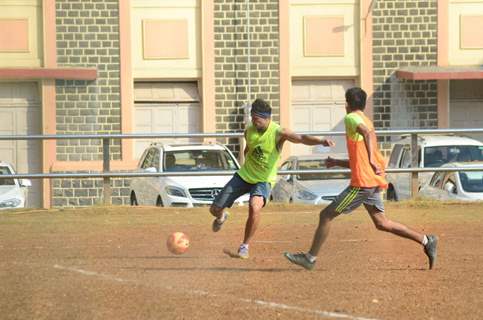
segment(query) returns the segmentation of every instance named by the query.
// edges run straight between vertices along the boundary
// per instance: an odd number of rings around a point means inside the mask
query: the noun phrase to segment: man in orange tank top
[[[377,140],[372,122],[364,115],[363,111],[365,107],[367,94],[360,88],[354,87],[346,91],[346,115],[344,119],[346,130],[346,136],[349,160],[343,160],[328,158],[326,163],[328,168],[335,166],[351,168],[351,183],[333,202],[321,211],[320,215],[319,224],[316,230],[310,250],[306,253],[284,253],[285,257],[291,262],[311,271],[315,265],[316,259],[321,247],[328,235],[331,221],[342,213],[346,214],[351,212],[363,204],[378,230],[389,232],[404,238],[410,239],[421,244],[429,261],[429,269],[432,269],[436,260],[438,238],[433,235],[422,234],[400,223],[388,219],[384,213],[384,206],[380,190],[387,188],[387,183],[384,177],[385,162],[377,146]]]

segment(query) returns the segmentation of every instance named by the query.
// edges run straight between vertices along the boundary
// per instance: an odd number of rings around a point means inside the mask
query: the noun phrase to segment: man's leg
[[[314,234],[312,243],[309,252],[307,253],[302,252],[298,253],[291,253],[285,252],[284,255],[289,261],[295,264],[303,267],[308,270],[312,270],[315,265],[315,261],[318,254],[329,233],[331,221],[340,214],[340,213],[335,210],[336,206],[335,207],[334,203],[323,209],[320,213],[318,226]]]
[[[213,220],[212,227],[212,231],[214,232],[218,232],[221,228],[223,224],[229,216],[228,212],[224,209],[227,207],[219,207],[216,205],[212,204],[210,208],[210,213],[216,218]]]
[[[365,199],[365,194],[360,193],[360,188],[352,187],[348,187],[328,206],[320,212],[319,223],[314,235],[310,250],[306,253],[302,252],[298,253],[284,253],[284,255],[290,262],[303,267],[306,269],[311,270],[315,265],[315,261],[318,254],[329,233],[331,221],[336,217],[342,213],[348,213],[360,206]]]
[[[384,213],[379,210],[374,206],[365,205],[366,209],[370,215],[371,218],[374,223],[375,227],[379,230],[392,233],[401,237],[407,238],[419,243],[422,243],[424,235],[412,229],[405,225],[391,220],[386,217]]]
[[[246,223],[243,243],[239,246],[237,257],[244,259],[249,259],[249,243],[255,234],[259,224],[261,216],[261,211],[264,205],[264,196],[254,195],[250,197],[249,206],[249,212],[248,217]]]
[[[215,218],[212,224],[212,228],[213,232],[218,232],[229,215],[224,208],[231,207],[235,200],[240,196],[245,193],[249,191],[250,185],[244,182],[236,173],[229,182],[225,186],[221,192],[217,195],[210,208],[210,212]]]
[[[248,245],[250,241],[254,235],[258,227],[260,220],[261,215],[261,211],[264,205],[264,200],[263,196],[251,196],[249,203],[249,214],[246,222],[244,238],[243,243]]]
[[[389,232],[404,238],[410,239],[423,245],[424,251],[428,258],[429,265],[429,269],[432,269],[436,261],[437,255],[437,248],[438,238],[433,235],[425,235],[418,232],[412,229],[405,225],[391,220],[386,217],[383,212],[382,212],[374,206],[369,205],[365,205],[365,206],[371,217],[377,229],[382,231]]]
[[[222,218],[223,212],[223,210],[226,208],[221,208],[216,205],[213,203],[210,207],[209,212],[216,218]]]
[[[314,257],[318,255],[321,247],[325,241],[329,233],[330,229],[330,224],[332,220],[340,214],[335,210],[333,206],[328,206],[321,211],[319,217],[319,223],[314,235],[311,247],[308,253]]]
[[[266,182],[260,182],[251,186],[250,195],[249,208],[249,212],[245,228],[244,239],[238,251],[238,256],[245,259],[249,257],[249,244],[255,233],[258,228],[261,217],[261,210],[266,204],[270,196],[271,187],[270,183]]]

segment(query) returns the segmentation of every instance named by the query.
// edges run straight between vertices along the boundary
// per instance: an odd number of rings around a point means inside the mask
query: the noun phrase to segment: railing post
[[[413,169],[418,167],[418,153],[417,134],[412,132],[411,137],[411,168]],[[411,198],[414,199],[417,195],[419,191],[418,172],[411,172],[410,186],[411,194]]]
[[[109,146],[110,141],[109,138],[103,138],[103,172],[105,173],[110,172],[110,144]],[[111,197],[112,193],[110,183],[110,177],[103,177],[103,204],[106,205],[111,205]]]
[[[240,137],[239,138],[239,142],[240,150],[238,158],[240,165],[242,165],[244,161],[245,140],[244,136]]]

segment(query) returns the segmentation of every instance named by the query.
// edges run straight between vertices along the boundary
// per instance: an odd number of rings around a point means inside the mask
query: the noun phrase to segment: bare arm
[[[329,168],[336,166],[347,168],[350,168],[349,162],[348,160],[336,159],[332,158],[329,156],[326,161],[326,165],[328,169]]]
[[[245,158],[248,152],[248,146],[246,143],[245,146],[243,153],[244,151],[244,153]],[[244,133],[244,137],[246,142],[246,138],[247,132],[245,129]]]
[[[363,136],[364,141],[368,155],[368,159],[376,175],[381,175],[382,171],[378,164],[374,161],[373,157],[373,153],[375,141],[375,135],[362,123],[357,126],[356,131]]]
[[[334,146],[336,144],[332,140],[319,138],[319,137],[308,135],[303,134],[301,135],[284,128],[281,130],[279,138],[279,144],[283,144],[283,142],[288,141],[299,144],[310,145]]]

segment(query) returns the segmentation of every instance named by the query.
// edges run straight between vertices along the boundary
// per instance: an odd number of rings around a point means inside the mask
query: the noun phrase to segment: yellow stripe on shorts
[[[349,204],[355,199],[360,189],[361,188],[353,188],[350,192],[337,207],[335,211],[339,213],[340,213],[345,209],[346,209]]]

